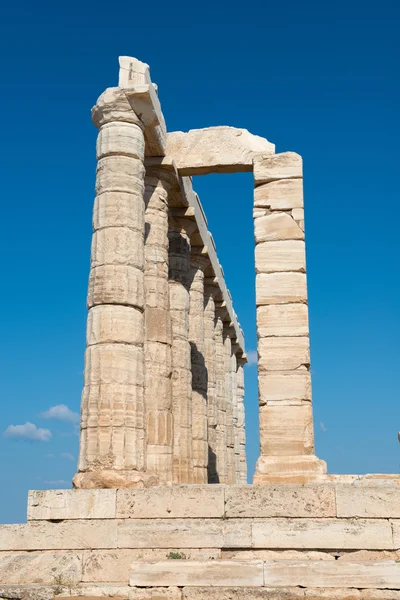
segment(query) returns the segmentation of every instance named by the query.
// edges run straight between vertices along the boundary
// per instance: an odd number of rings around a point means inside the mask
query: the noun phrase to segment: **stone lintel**
[[[173,157],[181,175],[196,175],[212,173],[228,173],[253,171],[253,158],[259,154],[268,155],[273,155],[275,151],[275,146],[262,137],[254,135],[245,129],[226,126],[219,126],[201,129],[197,129],[186,132],[172,132],[167,134],[167,142],[166,153]]]

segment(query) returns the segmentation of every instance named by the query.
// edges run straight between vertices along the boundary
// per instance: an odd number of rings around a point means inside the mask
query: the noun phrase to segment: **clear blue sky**
[[[2,522],[24,521],[27,489],[68,487],[75,471],[78,446],[74,414],[58,411],[43,415],[50,408],[64,403],[74,413],[79,411],[85,337],[86,301],[95,165],[95,129],[90,120],[90,109],[103,89],[117,84],[118,55],[132,55],[150,64],[153,81],[159,84],[160,96],[169,131],[217,125],[241,126],[274,142],[278,152],[292,150],[304,156],[307,248],[316,449],[318,456],[327,460],[330,473],[399,472],[400,450],[396,435],[400,427],[399,206],[399,5],[398,1],[275,2],[256,0],[251,3],[219,2],[123,2],[112,4],[99,0],[52,2],[5,2],[1,20],[1,163],[2,229],[0,240],[2,263],[1,326],[0,431],[29,422],[37,427],[23,432],[41,438],[33,442],[15,438],[20,431],[12,429],[10,438],[0,434],[1,487],[0,518]],[[256,348],[255,326],[251,175],[197,177],[193,183],[201,198],[250,351]],[[246,367],[249,471],[253,470],[258,451],[256,366]]]

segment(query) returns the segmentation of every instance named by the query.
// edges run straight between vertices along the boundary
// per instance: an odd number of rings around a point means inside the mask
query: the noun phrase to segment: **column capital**
[[[238,366],[244,367],[243,366],[248,362],[247,356],[245,353],[239,354],[241,353],[236,353],[237,362]]]
[[[161,187],[168,192],[174,190],[179,191],[179,181],[178,181],[175,173],[168,168],[161,165],[156,165],[146,166],[145,164],[146,169],[145,174],[145,185],[148,186],[155,187],[153,188]]]
[[[191,253],[190,258],[191,262],[191,266],[199,269],[204,272],[204,271],[211,263],[208,255],[207,246],[198,246],[192,247],[191,248]]]
[[[134,124],[143,129],[143,125],[131,106],[123,90],[117,87],[112,88],[108,88],[101,94],[92,110],[92,120],[95,126],[99,128],[108,123],[113,122],[125,122]]]
[[[223,324],[224,325],[223,334],[224,332],[224,337],[228,337],[231,339],[231,343],[234,344],[236,341],[236,333],[232,322],[225,321]]]
[[[169,210],[169,233],[176,233],[186,235],[189,239],[192,234],[197,228],[196,222],[190,218],[185,216],[176,216]]]

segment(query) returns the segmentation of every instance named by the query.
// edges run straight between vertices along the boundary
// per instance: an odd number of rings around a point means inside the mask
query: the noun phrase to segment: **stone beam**
[[[172,132],[167,134],[166,154],[174,159],[178,170],[181,175],[197,175],[213,173],[231,173],[249,171],[253,171],[253,159],[257,154],[272,155],[275,151],[275,145],[264,138],[251,134],[248,130],[225,126],[218,126],[201,129],[197,129],[186,132]]]
[[[157,86],[151,82],[149,66],[134,58],[124,56],[119,58],[120,69],[119,74],[119,88],[124,91],[131,107],[142,123],[145,131],[145,156],[162,156],[165,154],[166,138],[166,126],[157,93]]]

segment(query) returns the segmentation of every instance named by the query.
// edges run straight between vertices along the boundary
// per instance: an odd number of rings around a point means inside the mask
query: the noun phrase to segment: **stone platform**
[[[0,526],[0,598],[33,598],[110,596],[116,598],[182,600],[261,598],[288,600],[299,598],[328,598],[378,600],[400,599],[400,476],[328,476],[324,483],[300,485],[231,486],[217,485],[170,486],[141,489],[57,490],[29,492],[27,524]]]

